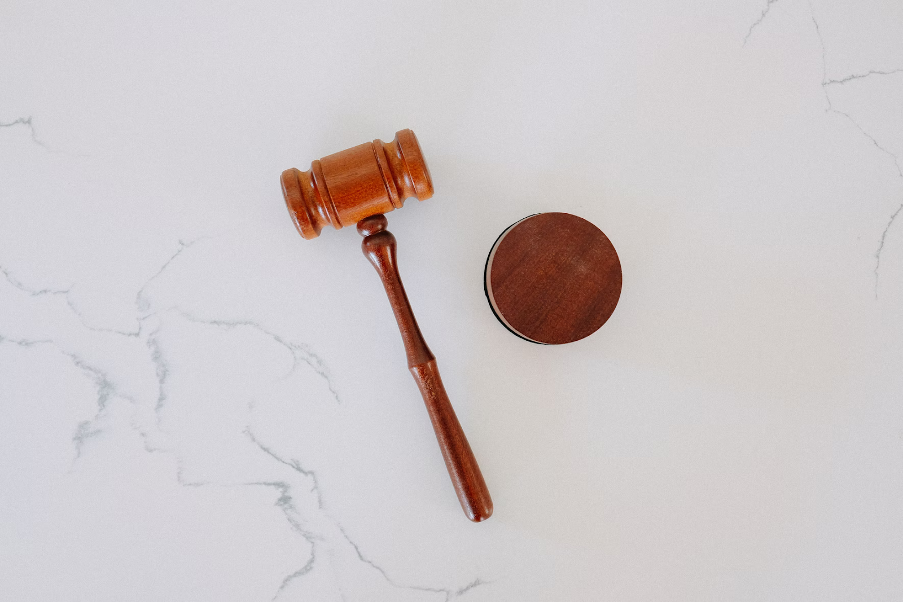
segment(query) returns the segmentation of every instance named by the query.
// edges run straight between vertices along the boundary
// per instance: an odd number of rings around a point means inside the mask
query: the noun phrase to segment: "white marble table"
[[[902,6],[894,1],[765,0],[681,2],[594,3],[154,3],[5,2],[0,19],[0,600],[181,601],[888,600],[901,599]],[[482,525],[466,521],[455,498],[385,297],[354,230],[328,231],[310,243],[295,234],[278,189],[280,171],[407,127],[417,132],[433,174],[436,196],[388,215],[409,296],[494,497],[496,514]],[[521,217],[546,210],[575,213],[601,226],[619,250],[626,284],[610,323],[588,339],[561,347],[534,346],[507,333],[491,315],[482,286],[484,260],[498,233]]]

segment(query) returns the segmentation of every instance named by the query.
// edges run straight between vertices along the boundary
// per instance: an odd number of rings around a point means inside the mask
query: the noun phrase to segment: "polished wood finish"
[[[401,281],[396,263],[396,244],[394,236],[386,230],[387,220],[383,214],[401,206],[410,196],[424,201],[433,195],[433,184],[416,136],[410,129],[398,131],[392,143],[377,140],[313,161],[310,170],[287,169],[282,173],[281,182],[285,201],[298,231],[306,239],[316,238],[327,224],[337,229],[354,224],[363,237],[362,250],[380,275],[401,333],[410,369],[425,402],[447,468],[460,503],[469,519],[476,522],[486,520],[493,513],[493,504],[481,472],[443,386],[434,357],[421,334]]]
[[[602,231],[585,219],[566,213],[543,213],[525,218],[504,231],[490,251],[485,272],[485,288],[490,305],[500,322],[518,336],[535,343],[562,344],[585,338],[600,328],[609,318],[617,305],[622,286],[621,263],[612,244]]]
[[[363,237],[362,250],[380,276],[399,327],[408,360],[408,366],[420,390],[433,425],[446,466],[462,508],[470,520],[477,522],[485,520],[491,516],[493,509],[492,501],[482,474],[444,388],[434,356],[425,342],[407,298],[397,267],[395,238],[386,228],[388,222],[382,214],[367,217],[357,224],[358,231]]]
[[[415,134],[409,128],[398,132],[391,142],[385,143],[378,139],[313,161],[309,170],[304,172],[294,168],[283,171],[281,180],[284,197],[291,216],[300,234],[307,239],[317,238],[324,226],[331,225],[336,229],[352,225],[371,215],[386,213],[401,207],[407,198],[415,197],[422,201],[431,197],[433,193],[432,180]]]

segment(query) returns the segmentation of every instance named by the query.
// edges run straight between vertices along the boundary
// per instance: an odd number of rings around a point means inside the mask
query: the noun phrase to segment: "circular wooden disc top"
[[[576,341],[593,333],[607,321],[615,309],[621,292],[622,274],[619,259],[613,246],[604,233],[591,223],[579,217],[565,213],[544,213],[525,218],[504,231],[489,253],[485,275],[486,293],[492,309],[501,322],[516,335],[536,343],[561,344]]]

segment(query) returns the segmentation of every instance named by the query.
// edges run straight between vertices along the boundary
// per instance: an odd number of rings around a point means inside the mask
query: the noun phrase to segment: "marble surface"
[[[902,6],[895,1],[745,0],[737,2],[383,3],[74,3],[13,1],[0,6],[0,594],[3,600],[331,601],[714,600],[892,600],[901,598]],[[486,524],[469,524],[455,499],[381,286],[349,229],[304,242],[292,228],[277,183],[282,170],[407,127],[416,130],[433,173],[436,197],[388,215],[409,296],[494,497],[496,513]],[[542,211],[570,211],[599,225],[616,245],[625,272],[622,299],[610,322],[589,339],[559,348],[528,344],[500,327],[488,307],[481,282],[486,254],[499,232],[518,219]]]

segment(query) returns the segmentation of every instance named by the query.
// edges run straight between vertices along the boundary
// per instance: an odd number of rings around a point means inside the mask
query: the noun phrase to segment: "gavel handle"
[[[469,519],[475,522],[486,520],[492,514],[493,504],[479,467],[448,397],[439,374],[435,358],[426,343],[420,331],[400,278],[397,266],[395,237],[386,230],[387,220],[381,213],[367,218],[358,223],[358,231],[365,237],[362,243],[362,250],[379,274],[387,294],[401,333],[407,356],[409,368],[422,394],[448,471],[462,508]]]

